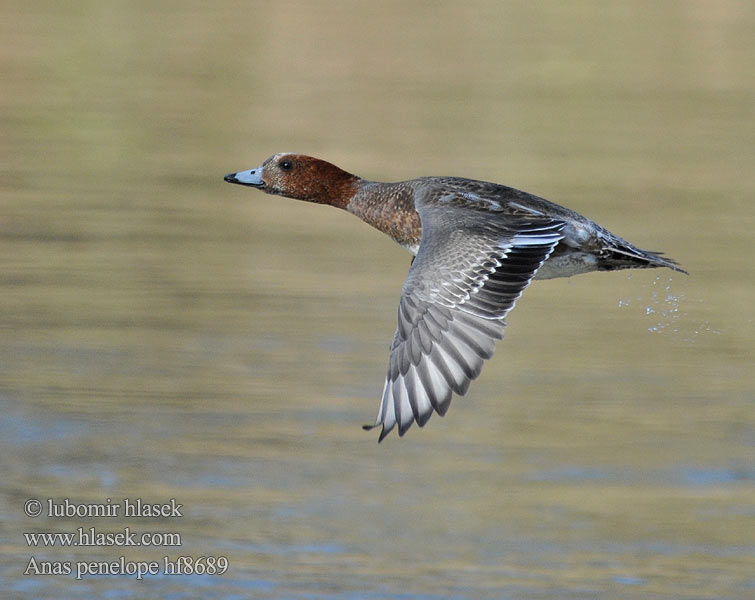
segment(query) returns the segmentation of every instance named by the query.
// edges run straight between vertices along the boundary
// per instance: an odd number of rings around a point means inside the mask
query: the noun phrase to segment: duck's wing
[[[453,393],[464,396],[471,381],[480,374],[484,361],[493,355],[496,341],[503,338],[506,315],[562,237],[563,221],[544,218],[513,215],[495,202],[455,191],[444,194],[430,189],[417,195],[416,205],[422,224],[421,243],[402,290],[398,313],[398,327],[392,342],[387,376],[375,424],[365,429],[382,426],[380,441],[398,424],[399,435],[403,435],[415,421],[422,427],[434,411],[443,416],[448,409]]]

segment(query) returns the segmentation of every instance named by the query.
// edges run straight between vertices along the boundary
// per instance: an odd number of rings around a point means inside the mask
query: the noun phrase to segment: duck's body
[[[452,393],[465,394],[471,381],[479,375],[484,360],[493,355],[495,341],[503,337],[506,316],[531,280],[569,276],[597,270],[662,267],[684,272],[673,260],[639,249],[580,214],[536,196],[499,184],[455,177],[425,177],[397,183],[381,183],[364,180],[320,159],[285,152],[267,159],[259,168],[226,175],[227,182],[251,186],[272,194],[343,208],[391,237],[415,256],[402,291],[399,309],[399,324],[391,349],[389,369],[375,426],[382,425],[381,440],[398,424],[400,436],[416,421],[422,427],[434,411],[442,415],[447,411]]]

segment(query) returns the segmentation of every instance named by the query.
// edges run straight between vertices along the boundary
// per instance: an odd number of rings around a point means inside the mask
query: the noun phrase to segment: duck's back
[[[491,219],[516,220],[524,217],[546,221],[560,220],[564,222],[563,238],[551,255],[535,275],[537,279],[564,277],[600,270],[613,270],[631,268],[667,267],[685,273],[673,260],[662,257],[659,253],[642,250],[577,212],[535,195],[501,184],[458,177],[424,177],[414,180],[417,186],[427,190],[423,195],[424,201],[448,204],[460,210],[478,210],[488,212]]]

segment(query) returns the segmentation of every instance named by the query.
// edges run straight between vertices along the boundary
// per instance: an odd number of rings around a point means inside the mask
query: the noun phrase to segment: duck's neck
[[[421,240],[421,223],[414,204],[414,190],[404,182],[396,183],[381,183],[362,181],[358,191],[344,208],[364,221],[389,236],[415,255]]]
[[[352,199],[361,188],[364,182],[361,178],[345,171],[330,163],[302,156],[299,160],[299,166],[305,174],[299,178],[299,183],[288,186],[284,195],[301,200],[323,204],[328,204],[339,208],[346,209]]]

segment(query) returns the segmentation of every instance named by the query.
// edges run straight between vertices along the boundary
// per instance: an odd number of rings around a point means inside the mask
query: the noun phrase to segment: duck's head
[[[356,191],[361,179],[325,161],[305,155],[293,153],[278,153],[269,158],[256,168],[228,174],[224,177],[224,181],[256,188],[268,193],[311,202],[334,205],[344,209]]]

